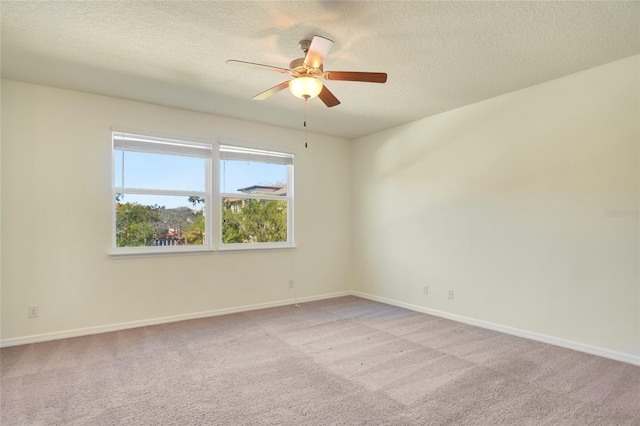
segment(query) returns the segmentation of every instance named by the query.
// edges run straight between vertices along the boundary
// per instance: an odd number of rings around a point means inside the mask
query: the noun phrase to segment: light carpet
[[[302,304],[300,308],[288,306],[1,349],[1,425],[492,425],[640,425],[640,367],[471,326],[351,296]]]

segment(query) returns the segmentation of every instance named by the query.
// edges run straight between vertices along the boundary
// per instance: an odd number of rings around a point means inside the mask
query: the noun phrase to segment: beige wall
[[[350,264],[350,150],[348,140],[309,134],[309,149],[304,149],[304,133],[255,123],[76,92],[2,80],[2,211],[2,249],[2,323],[1,336],[3,340],[88,327],[94,327],[286,300],[294,297],[294,290],[288,288],[289,279],[295,279],[297,297],[310,297],[345,291],[348,287]],[[118,259],[108,258],[111,239],[111,162],[110,133],[112,127],[216,143],[219,139],[295,151],[295,201],[297,250],[210,254]],[[27,319],[27,305],[40,305],[40,317]]]
[[[524,332],[597,348],[640,360],[640,219],[636,216],[607,217],[606,211],[638,211],[640,178],[639,60],[636,56],[356,140],[309,135],[310,147],[304,150],[302,132],[211,115],[2,80],[1,234],[2,341],[60,332],[290,300],[294,295],[287,282],[295,278],[297,297],[314,297],[347,290]],[[212,142],[222,139],[296,151],[296,250],[117,259],[107,257],[110,241],[110,132],[112,127]],[[27,320],[26,306],[40,305],[40,318]],[[454,290],[454,301],[447,300],[447,291]],[[429,295],[422,295],[423,286],[429,286]]]
[[[354,290],[379,297],[615,352],[629,359],[640,356],[639,205],[639,56],[635,56],[355,140],[352,152]],[[630,211],[631,216],[608,217],[606,210]],[[429,295],[422,295],[424,285],[429,285]],[[448,300],[448,290],[454,290],[454,300]]]

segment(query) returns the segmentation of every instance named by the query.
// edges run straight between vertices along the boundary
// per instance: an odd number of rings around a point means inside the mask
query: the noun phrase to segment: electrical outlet
[[[423,293],[424,295],[428,295],[429,294],[428,290],[428,286],[423,286]]]
[[[294,288],[294,280],[289,280],[289,288]]]
[[[28,306],[28,318],[35,318],[39,316],[39,306],[35,305],[31,305],[33,306]]]
[[[453,300],[454,298],[454,292],[453,290],[449,290],[448,293],[448,298],[449,300]]]

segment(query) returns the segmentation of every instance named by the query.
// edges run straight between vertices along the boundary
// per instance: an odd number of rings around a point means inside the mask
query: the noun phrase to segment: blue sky
[[[220,192],[236,193],[238,189],[260,184],[261,185],[284,183],[286,182],[287,166],[280,164],[272,164],[253,162],[222,160],[220,166],[221,177],[220,184]]]
[[[200,158],[125,151],[124,156],[125,173],[124,178],[125,187],[151,189],[162,189],[196,191],[205,191],[205,160]],[[220,192],[237,193],[237,189],[259,184],[265,185],[269,184],[286,183],[287,165],[229,160],[222,160],[220,166]],[[169,208],[182,206],[193,207],[185,197],[126,194],[123,201],[150,205],[155,204]],[[115,151],[114,164],[114,183],[116,188],[122,185],[122,151]]]

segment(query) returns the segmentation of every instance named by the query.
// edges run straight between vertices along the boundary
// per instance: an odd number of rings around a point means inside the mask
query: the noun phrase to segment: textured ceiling
[[[172,106],[293,128],[302,129],[305,103],[285,90],[264,101],[253,101],[249,98],[287,79],[283,74],[224,64],[228,58],[283,67],[299,56],[298,41],[318,34],[336,41],[325,61],[325,70],[388,72],[387,84],[328,81],[327,85],[343,104],[329,109],[318,99],[309,100],[306,108],[309,130],[319,133],[354,138],[640,53],[640,2],[329,2],[321,1],[263,2],[0,2],[0,6],[2,43],[1,58],[2,78],[6,78]]]

